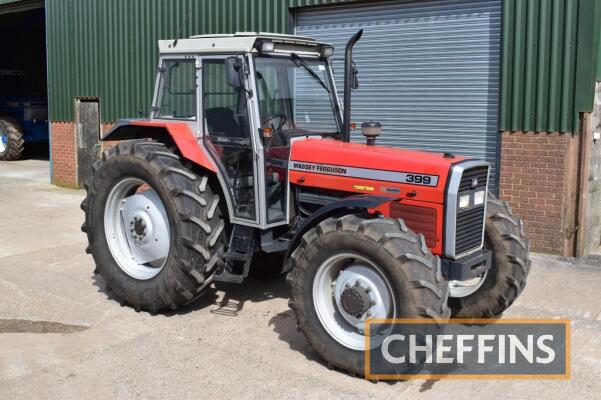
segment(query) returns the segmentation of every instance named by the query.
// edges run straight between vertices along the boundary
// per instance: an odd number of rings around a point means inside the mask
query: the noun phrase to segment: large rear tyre
[[[0,117],[0,161],[14,161],[21,158],[24,148],[24,135],[18,123],[14,119],[5,117]]]
[[[514,215],[508,203],[497,199],[489,192],[488,197],[484,247],[492,252],[492,267],[481,276],[469,282],[450,282],[449,306],[451,307],[453,317],[476,318],[486,317],[491,318],[499,317],[517,298],[524,289],[531,264],[529,256],[529,243],[525,235],[522,221]]]
[[[290,306],[296,315],[298,327],[305,335],[310,344],[331,367],[336,367],[355,375],[364,375],[364,321],[374,318],[423,318],[441,320],[448,318],[450,312],[447,306],[447,283],[441,275],[439,259],[431,254],[422,235],[417,235],[408,229],[402,221],[385,218],[365,219],[355,215],[347,215],[338,219],[329,218],[307,232],[289,260],[291,264],[288,279],[291,291]]]
[[[87,196],[81,206],[85,213],[85,222],[81,229],[87,233],[89,244],[88,251],[92,253],[98,272],[117,296],[137,310],[146,310],[154,313],[164,308],[175,309],[197,298],[213,279],[222,249],[224,224],[218,205],[219,198],[212,191],[208,183],[208,177],[187,168],[179,156],[160,143],[143,141],[128,141],[121,143],[105,152],[101,160],[94,164],[93,172],[86,183]]]

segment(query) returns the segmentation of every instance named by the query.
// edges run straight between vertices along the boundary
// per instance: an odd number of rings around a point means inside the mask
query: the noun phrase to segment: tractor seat
[[[223,107],[216,107],[205,110],[205,115],[207,122],[209,131],[211,135],[231,137],[234,138],[243,138],[247,137],[243,129],[237,121],[231,108]]]

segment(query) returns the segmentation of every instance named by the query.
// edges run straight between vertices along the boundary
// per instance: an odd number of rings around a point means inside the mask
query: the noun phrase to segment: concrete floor
[[[601,392],[601,267],[596,263],[585,263],[535,255],[527,290],[506,315],[514,317],[566,317],[572,319],[572,379],[568,381],[412,381],[376,384],[327,369],[309,348],[304,338],[295,328],[295,321],[287,306],[285,281],[281,280],[251,280],[242,286],[220,287],[196,303],[176,313],[153,316],[122,307],[103,291],[104,283],[92,273],[94,267],[92,258],[84,253],[86,240],[80,229],[83,215],[78,206],[85,192],[61,189],[48,184],[48,162],[32,160],[14,163],[0,163],[0,348],[0,399],[94,399],[241,398],[250,399],[307,398],[450,399],[561,398],[598,399]]]

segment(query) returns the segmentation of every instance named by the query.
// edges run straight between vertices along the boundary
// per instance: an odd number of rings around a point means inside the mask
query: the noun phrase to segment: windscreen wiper
[[[330,94],[330,90],[320,77],[308,66],[306,62],[299,57],[296,53],[291,53],[291,58],[294,63],[298,66],[306,70],[309,75],[314,79]]]

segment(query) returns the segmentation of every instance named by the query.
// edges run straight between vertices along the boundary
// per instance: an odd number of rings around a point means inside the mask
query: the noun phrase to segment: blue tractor
[[[6,97],[0,97],[0,161],[11,161],[20,159],[26,146],[37,144],[47,144],[49,139],[48,110],[47,98],[43,97],[21,96],[8,96]],[[20,71],[0,70],[0,80],[4,81],[9,80],[18,80],[22,79],[22,74]]]

